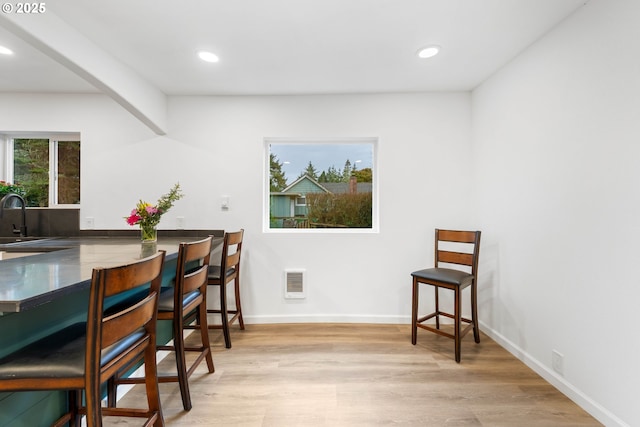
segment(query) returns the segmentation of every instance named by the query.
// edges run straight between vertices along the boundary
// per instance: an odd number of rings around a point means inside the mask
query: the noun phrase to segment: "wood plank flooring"
[[[168,426],[316,427],[387,426],[581,426],[600,426],[596,420],[485,335],[479,344],[474,344],[471,333],[463,340],[461,364],[455,364],[452,340],[419,329],[417,346],[410,345],[410,325],[330,324],[279,324],[275,325],[248,325],[245,331],[232,327],[232,349],[225,349],[220,331],[211,331],[215,373],[208,375],[204,364],[194,373],[190,381],[193,410],[183,411],[177,384],[161,384],[164,418]],[[122,399],[123,405],[146,401],[139,385]],[[137,420],[106,419],[109,426],[136,425]],[[172,369],[173,360],[168,357],[159,365],[162,370]]]

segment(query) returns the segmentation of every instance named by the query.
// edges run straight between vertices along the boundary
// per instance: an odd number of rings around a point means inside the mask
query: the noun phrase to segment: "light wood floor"
[[[225,349],[219,331],[211,331],[215,373],[207,374],[203,363],[190,380],[193,409],[188,412],[183,411],[177,384],[160,384],[165,421],[168,426],[241,426],[287,427],[344,426],[554,426],[593,426],[602,425],[484,334],[480,344],[474,344],[472,334],[466,336],[463,343],[461,364],[456,364],[453,358],[453,341],[419,329],[417,346],[410,344],[410,327],[406,325],[298,324],[294,325],[247,325],[245,332],[233,327],[232,336],[233,349]],[[138,387],[126,395],[121,404],[144,401],[144,393]],[[136,425],[137,420],[112,420],[107,425]],[[161,363],[161,369],[172,366],[173,360],[168,358]]]

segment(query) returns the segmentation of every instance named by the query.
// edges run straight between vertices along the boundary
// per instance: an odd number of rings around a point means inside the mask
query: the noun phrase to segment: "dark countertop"
[[[5,251],[15,254],[17,252],[38,252],[38,254],[3,260],[0,261],[0,312],[21,312],[69,294],[89,288],[93,267],[110,267],[127,263],[141,258],[143,248],[139,237],[107,237],[46,238],[9,244],[0,244],[0,252]],[[191,241],[206,237],[208,233],[200,236],[179,237],[171,236],[159,237],[156,248],[151,248],[152,252],[156,250],[165,250],[167,259],[176,258],[180,242]],[[221,243],[222,238],[216,238],[214,245]]]

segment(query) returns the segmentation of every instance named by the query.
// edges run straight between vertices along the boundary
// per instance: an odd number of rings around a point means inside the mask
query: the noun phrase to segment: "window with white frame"
[[[5,145],[4,180],[21,188],[28,206],[45,207],[72,205],[78,205],[80,201],[80,135],[76,133],[52,134],[39,133],[33,134],[22,134],[4,134]]]
[[[265,231],[284,231],[289,232],[297,230],[352,231],[372,232],[378,229],[376,186],[375,154],[377,147],[377,138],[338,138],[324,139],[300,138],[265,138],[265,156],[267,175],[265,179]]]

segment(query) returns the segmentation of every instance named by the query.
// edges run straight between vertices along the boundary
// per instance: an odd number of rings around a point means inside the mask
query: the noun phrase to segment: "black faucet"
[[[3,216],[5,207],[5,203],[9,200],[13,198],[17,198],[21,202],[22,206],[21,208],[22,214],[21,218],[22,222],[19,230],[13,223],[13,228],[12,232],[15,234],[19,234],[20,237],[27,237],[26,216],[26,203],[23,197],[17,194],[13,193],[9,193],[3,197],[0,201],[0,218],[4,217]]]

